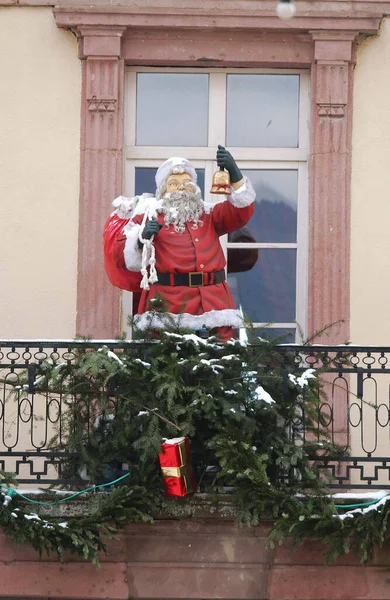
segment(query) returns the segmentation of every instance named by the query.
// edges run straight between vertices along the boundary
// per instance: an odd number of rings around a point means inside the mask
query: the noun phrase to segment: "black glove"
[[[222,145],[218,145],[217,158],[217,163],[219,167],[223,167],[229,172],[231,183],[236,183],[241,180],[243,176],[230,152],[226,150]]]
[[[157,236],[160,230],[163,226],[164,225],[159,224],[157,220],[152,219],[147,221],[143,231],[142,234],[142,238],[145,239],[151,239],[152,236]],[[141,243],[138,239],[138,243],[139,249],[143,247],[142,241]]]

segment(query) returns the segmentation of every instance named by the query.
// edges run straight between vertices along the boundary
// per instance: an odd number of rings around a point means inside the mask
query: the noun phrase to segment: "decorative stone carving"
[[[318,115],[321,117],[337,118],[341,118],[345,116],[345,110],[346,104],[317,104],[318,108]]]
[[[115,112],[117,103],[117,99],[99,99],[95,97],[92,98],[88,98],[87,101],[88,106],[88,110],[92,112]]]

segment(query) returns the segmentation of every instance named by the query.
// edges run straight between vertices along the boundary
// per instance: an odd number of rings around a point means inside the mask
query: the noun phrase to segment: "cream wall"
[[[390,345],[390,19],[383,20],[379,36],[367,39],[361,43],[358,49],[354,81],[354,99],[352,157],[352,213],[351,226],[352,230],[351,249],[351,341],[357,344]]]
[[[79,178],[81,65],[77,55],[77,44],[73,34],[57,28],[51,8],[0,8],[0,211],[1,233],[0,276],[0,338],[73,338],[75,334]]]

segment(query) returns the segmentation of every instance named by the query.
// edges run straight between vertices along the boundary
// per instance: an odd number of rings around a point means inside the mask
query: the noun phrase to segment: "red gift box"
[[[187,437],[181,437],[168,440],[161,444],[162,451],[159,456],[163,477],[164,491],[167,496],[184,496],[195,491],[196,484],[193,473],[191,460],[190,445]]]

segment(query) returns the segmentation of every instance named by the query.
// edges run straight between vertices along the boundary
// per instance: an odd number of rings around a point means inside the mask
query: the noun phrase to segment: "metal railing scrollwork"
[[[318,398],[318,424],[327,428],[332,441],[348,449],[349,455],[341,460],[327,463],[326,467],[334,477],[332,488],[343,490],[390,489],[390,347],[338,346],[307,346],[283,345],[278,348],[292,359],[297,375],[308,369],[322,369],[325,395]],[[16,473],[18,482],[24,484],[73,484],[76,480],[62,467],[64,457],[77,464],[77,455],[51,449],[50,442],[54,433],[65,446],[63,421],[69,408],[69,401],[61,389],[54,392],[37,392],[35,387],[37,367],[44,361],[72,365],[79,347],[99,349],[103,344],[115,354],[132,342],[100,341],[0,341],[0,469]],[[306,439],[304,406],[293,423],[291,434],[299,443]]]

